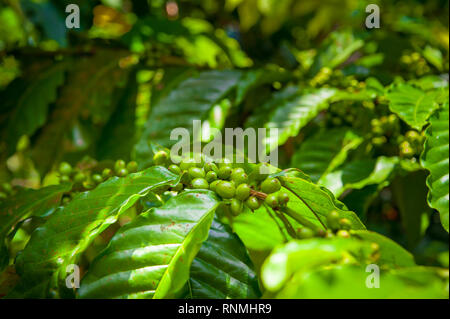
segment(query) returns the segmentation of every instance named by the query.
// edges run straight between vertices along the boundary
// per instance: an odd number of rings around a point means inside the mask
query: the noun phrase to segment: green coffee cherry
[[[114,169],[117,174],[120,170],[125,168],[126,166],[126,165],[125,161],[121,160],[118,160],[115,162]]]
[[[339,221],[340,219],[339,213],[336,211],[331,211],[327,216],[327,223],[330,229],[331,228],[333,230],[338,230],[340,227]]]
[[[104,180],[105,178],[105,180],[112,176],[112,170],[108,168],[105,168],[102,172],[102,176]]]
[[[99,184],[103,182],[103,180],[102,176],[98,174],[94,174],[92,177],[92,180],[97,184]]]
[[[0,201],[3,200],[7,199],[7,194],[3,192],[0,192]]]
[[[200,178],[204,178],[205,176],[205,172],[202,168],[194,167],[190,167],[188,171],[189,173],[190,178],[193,179]]]
[[[276,178],[266,178],[261,184],[261,191],[267,194],[269,194],[277,192],[281,189],[281,185],[280,181]]]
[[[255,181],[260,182],[266,179],[269,175],[269,173],[265,173],[270,171],[270,165],[266,163],[259,163],[252,173],[253,177]]]
[[[85,189],[90,190],[94,188],[95,188],[95,186],[92,182],[88,181],[84,181],[82,184]]]
[[[226,199],[230,199],[234,197],[236,192],[236,190],[234,184],[230,182],[222,181],[216,185],[216,191],[222,198]]]
[[[279,205],[277,196],[274,194],[270,194],[266,197],[265,202],[269,207],[274,208],[278,207],[278,205]]]
[[[344,230],[340,230],[335,234],[339,237],[344,238],[348,238],[350,237],[350,233],[348,231]]]
[[[153,161],[155,165],[164,165],[167,161],[169,157],[169,156],[166,151],[160,150],[162,151],[158,151],[153,157]]]
[[[286,206],[290,199],[289,196],[290,195],[286,192],[280,191],[277,196],[278,197],[278,201],[281,206]]]
[[[313,238],[315,234],[314,231],[309,228],[305,227],[303,227],[297,231],[297,234],[298,238],[303,239]]]
[[[173,186],[172,191],[179,192],[183,190],[183,185],[184,184],[181,183],[177,184],[174,188]]]
[[[216,172],[212,171],[209,171],[206,175],[206,180],[210,183],[217,180],[218,176],[217,176]]]
[[[71,174],[72,172],[72,167],[69,163],[65,162],[62,162],[59,167],[59,172],[63,175],[67,175],[67,176]]]
[[[117,176],[122,177],[124,177],[128,175],[128,170],[125,168],[120,169],[117,173]]]
[[[181,168],[179,166],[172,164],[174,165],[170,165],[168,168],[168,170],[177,175],[181,174]]]
[[[204,165],[204,169],[206,173],[211,172],[211,171],[217,174],[219,170],[217,166],[215,166],[217,165],[211,162],[209,162]]]
[[[231,180],[235,182],[235,185],[238,185],[249,182],[248,181],[248,177],[244,170],[241,168],[237,168],[233,170],[231,176]]]
[[[196,167],[196,164],[194,159],[188,158],[190,159],[184,159],[180,164],[180,169],[183,171],[187,171],[192,167]]]
[[[231,213],[235,216],[239,215],[242,211],[243,207],[243,205],[241,201],[235,198],[234,197],[231,201],[230,205]]]
[[[341,229],[346,230],[350,230],[352,225],[350,221],[346,218],[343,218],[339,220],[339,224]]]
[[[77,173],[74,177],[74,182],[77,183],[81,183],[85,181],[86,179],[86,175],[82,172]]]
[[[231,176],[232,170],[231,166],[223,166],[219,168],[218,177],[221,179],[227,179]]]
[[[218,163],[219,165],[219,169],[223,167],[227,167],[225,166],[231,167],[232,165],[230,164],[232,164],[230,160],[226,158],[222,158]]]
[[[256,210],[260,208],[261,204],[257,198],[253,196],[250,196],[245,202],[245,203],[252,211]]]
[[[318,229],[317,232],[316,231],[318,237],[326,237],[327,233],[327,231],[323,229]]]
[[[221,181],[222,180],[218,180],[211,182],[212,183],[208,186],[210,186],[210,190],[214,191],[215,193],[217,190],[217,186]]]
[[[138,168],[138,166],[137,162],[133,161],[132,161],[127,164],[126,169],[129,171],[127,172],[133,173],[137,172]]]
[[[60,183],[63,183],[70,182],[70,180],[69,176],[66,175],[62,175],[60,178]]]
[[[192,182],[192,187],[195,189],[209,189],[209,183],[205,180],[207,179],[201,178],[195,178]]]
[[[236,192],[236,198],[242,201],[244,201],[248,199],[250,195],[251,189],[249,185],[247,184],[241,184],[237,187]]]

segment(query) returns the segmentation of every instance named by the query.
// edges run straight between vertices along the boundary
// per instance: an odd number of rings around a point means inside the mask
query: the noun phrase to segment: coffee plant
[[[448,1],[376,1],[381,10],[381,28],[366,27],[368,1],[259,1],[255,0],[191,1],[63,1],[1,0],[0,13],[0,296],[4,298],[237,298],[449,298],[449,278],[449,36]],[[78,5],[80,28],[67,28],[66,5]],[[245,136],[232,147],[222,139],[232,127]],[[278,133],[253,141],[244,133],[252,131],[278,129]],[[180,141],[179,128],[190,137],[184,153],[172,152]],[[276,154],[277,164],[260,159],[262,155]],[[257,144],[259,157],[255,161],[250,154]],[[204,151],[215,144],[214,154]]]

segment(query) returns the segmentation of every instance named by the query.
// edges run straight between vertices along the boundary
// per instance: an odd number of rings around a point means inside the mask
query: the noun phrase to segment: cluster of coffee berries
[[[138,168],[138,164],[134,161],[129,162],[128,164],[122,160],[117,160],[115,163],[113,168],[104,168],[103,171],[97,172],[90,169],[73,168],[70,164],[66,162],[62,162],[59,166],[58,173],[59,171],[59,178],[61,183],[66,182],[71,182],[79,188],[87,190],[93,189],[97,185],[108,179],[109,177],[116,176],[123,177],[131,173],[136,172]]]
[[[329,238],[336,237],[345,238],[349,238],[350,236],[349,230],[351,229],[351,222],[346,218],[342,218],[338,211],[331,211],[327,216],[327,222],[328,228],[327,230],[321,229],[313,229],[306,227],[299,228],[296,233],[298,239],[307,239],[315,237]]]
[[[376,147],[380,147],[389,142],[393,142],[395,143],[397,139],[400,134],[400,123],[398,118],[395,114],[390,114],[390,115],[372,119],[371,122],[371,130],[372,136],[371,143]]]
[[[202,160],[197,163],[194,159],[184,159],[177,165],[171,161],[167,152],[163,151],[159,151],[154,156],[153,161],[155,165],[159,165],[166,166],[173,174],[182,175],[181,182],[170,190],[180,192],[185,188],[194,189],[208,189],[218,194],[229,206],[230,210],[233,215],[238,215],[243,211],[244,205],[253,211],[258,209],[263,202],[273,209],[286,205],[289,200],[289,194],[281,190],[281,182],[276,178],[271,178],[263,174],[252,174],[256,176],[251,182],[245,170],[241,167],[232,164],[229,160],[225,159],[215,162]],[[259,171],[259,167],[254,169]]]
[[[420,155],[423,149],[425,137],[417,131],[411,130],[407,132],[403,135],[399,137],[399,155],[402,157],[409,158]]]
[[[418,76],[421,76],[431,71],[431,70],[426,61],[424,57],[422,57],[418,52],[414,52],[410,54],[404,54],[400,59],[402,65],[405,70]]]
[[[343,125],[354,126],[352,127],[358,126],[357,122],[360,117],[359,110],[359,108],[354,106],[352,102],[346,101],[342,101],[337,103],[332,104],[328,110],[325,121],[328,127],[338,127]]]

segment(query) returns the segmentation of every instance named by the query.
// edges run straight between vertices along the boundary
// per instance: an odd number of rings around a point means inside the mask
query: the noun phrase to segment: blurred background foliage
[[[145,159],[151,159],[146,141],[160,134],[168,140],[170,130],[163,130],[163,119],[171,120],[170,111],[152,118],[152,108],[169,96],[171,91],[182,83],[178,98],[186,97],[197,99],[200,106],[208,103],[209,94],[223,96],[226,86],[238,78],[237,88],[232,99],[223,99],[203,116],[211,127],[264,127],[283,123],[284,108],[269,121],[266,116],[273,108],[295,98],[297,89],[344,89],[352,111],[352,117],[328,118],[329,114],[339,114],[343,104],[332,105],[326,114],[320,113],[312,125],[303,125],[301,130],[286,131],[285,139],[279,142],[281,167],[300,166],[318,182],[326,171],[316,166],[310,171],[301,165],[307,160],[296,150],[320,147],[320,142],[328,141],[324,148],[337,158],[344,144],[349,150],[365,148],[356,158],[371,160],[393,155],[411,159],[403,172],[412,171],[392,180],[372,180],[352,191],[342,189],[341,198],[364,219],[369,228],[395,239],[415,253],[419,263],[448,267],[448,234],[442,229],[438,214],[426,205],[425,171],[414,169],[421,150],[411,151],[412,145],[392,146],[383,135],[368,146],[366,135],[372,119],[387,114],[387,103],[379,98],[379,109],[375,110],[373,99],[364,94],[376,94],[390,84],[411,81],[425,89],[448,87],[449,51],[449,2],[444,0],[369,0],[276,0],[183,0],[175,1],[153,0],[105,0],[101,1],[61,0],[0,0],[0,182],[10,181],[14,187],[39,187],[57,183],[56,167],[62,160],[89,166],[91,162],[124,159],[137,159],[145,166]],[[365,29],[366,5],[376,3],[381,7],[381,29]],[[82,28],[69,30],[65,26],[66,6],[72,3],[80,6]],[[329,131],[313,137],[308,147],[305,137],[314,135],[320,125],[330,125],[335,128],[349,127],[361,132],[359,139],[346,130]],[[417,193],[418,203],[409,203],[419,212],[413,221],[399,215],[413,208],[402,205]],[[220,82],[213,73],[198,81],[184,82],[208,70],[229,70],[242,73],[220,73]],[[202,85],[213,82],[217,85],[204,91]],[[346,162],[345,157],[334,164],[339,167]],[[360,88],[371,88],[359,96]],[[403,123],[400,131],[404,133],[408,130]],[[322,99],[328,91],[320,91]]]

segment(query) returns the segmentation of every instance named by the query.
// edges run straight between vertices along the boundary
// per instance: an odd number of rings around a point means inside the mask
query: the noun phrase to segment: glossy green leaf
[[[400,84],[392,89],[387,95],[390,103],[389,106],[390,110],[395,113],[410,126],[420,131],[426,124],[429,117],[438,107],[436,100],[437,93],[433,91],[429,92],[425,92],[408,84]]]
[[[380,189],[388,185],[389,179],[400,161],[397,157],[385,157],[381,156],[376,159],[366,159],[353,161],[345,165],[340,169],[334,171],[324,176],[319,180],[319,184],[332,191],[334,195],[338,197],[349,189],[361,189],[367,185],[378,184]]]
[[[430,120],[430,125],[426,132],[426,140],[424,150],[421,156],[421,162],[423,166],[431,172],[427,180],[427,185],[430,190],[428,200],[431,207],[436,209],[440,212],[442,225],[449,232],[449,104],[447,101],[443,107],[434,114]]]
[[[363,230],[365,231],[351,231],[352,236],[367,242],[375,243],[378,245],[378,249],[379,257],[376,261],[377,265],[381,266],[398,267],[411,267],[416,265],[413,255],[402,247],[396,243],[392,240],[382,235],[375,232],[369,231]]]
[[[289,282],[275,297],[283,299],[299,298],[306,299],[448,299],[448,270],[426,267],[409,267],[396,270],[380,271],[379,284],[379,288],[373,285],[375,281],[370,276],[375,274],[372,269],[365,266],[339,265],[338,266],[314,269],[306,272],[299,272],[295,274]]]
[[[276,291],[282,288],[284,284],[288,281],[293,274],[299,271],[308,271],[317,267],[334,263],[345,262],[343,263],[353,262],[345,258],[350,252],[360,256],[361,254],[368,257],[373,250],[368,243],[361,242],[357,240],[337,238],[329,239],[318,238],[312,239],[292,241],[275,249],[263,264],[261,276],[264,286],[270,291]]]
[[[277,108],[273,111],[265,125],[266,128],[279,128],[278,136],[276,141],[267,140],[266,144],[274,143],[276,145],[283,145],[289,138],[297,135],[302,127],[303,127],[319,114],[319,112],[327,108],[329,104],[330,99],[336,94],[337,90],[330,88],[323,88],[303,93],[299,92],[292,98],[288,100],[284,100],[283,104],[279,104]],[[293,89],[287,88],[284,90],[291,90]]]
[[[320,48],[318,53],[311,68],[311,74],[315,75],[321,68],[326,67],[333,69],[345,62],[355,51],[359,49],[364,45],[364,41],[356,37],[353,33],[346,31],[332,32],[330,35]]]
[[[286,81],[289,77],[288,72],[283,72],[278,70],[268,69],[254,69],[256,70],[251,70],[244,73],[242,75],[237,86],[236,104],[240,104],[244,99],[248,92],[261,86],[265,84],[271,84],[277,81]]]
[[[201,131],[193,132],[193,120],[206,120],[212,108],[234,88],[241,74],[237,71],[206,71],[197,76],[189,78],[183,81],[166,96],[162,97],[152,108],[151,113],[141,137],[134,149],[135,157],[142,165],[149,164],[149,158],[151,155],[150,143],[155,143],[167,147],[181,141],[181,136],[175,136],[173,141],[170,139],[172,131],[177,128],[185,129],[190,133],[191,141],[183,141],[193,143],[193,138],[201,139]]]
[[[244,299],[248,298],[255,299],[260,296],[257,278],[245,247],[239,238],[232,231],[229,227],[215,220],[214,220],[211,227],[207,241],[204,242],[199,252],[192,263],[190,274],[190,279],[188,285],[189,291],[186,297],[197,299]]]
[[[31,279],[29,284],[47,280],[52,276],[64,275],[67,265],[76,262],[77,258],[101,232],[116,221],[119,215],[128,209],[141,197],[158,187],[175,183],[179,177],[173,174],[163,167],[152,167],[144,171],[129,175],[123,178],[114,177],[103,183],[93,190],[79,194],[66,206],[54,213],[44,225],[40,227],[33,233],[29,242],[22,253],[17,259],[17,271],[24,280]]]
[[[422,169],[421,170],[407,174],[404,176],[398,176],[391,182],[391,187],[393,198],[401,216],[401,221],[404,233],[408,244],[408,248],[414,248],[419,243],[423,236],[422,222],[423,218],[428,218],[427,216],[430,210],[427,201],[427,194],[428,190],[426,184],[427,171]]]
[[[337,211],[344,218],[349,219],[352,224],[352,230],[365,229],[364,225],[354,213],[346,209],[345,205],[335,199],[332,193],[328,190],[302,178],[290,176],[289,171],[283,171],[282,173],[276,174],[281,181],[284,187],[296,195],[296,200],[290,200],[287,207],[295,207],[292,209],[302,215],[301,217],[309,220],[319,226],[323,228],[327,227],[326,216],[332,211]],[[301,206],[303,209],[298,209],[294,206]]]
[[[337,128],[329,130],[323,130],[305,140],[300,146],[293,156],[290,166],[300,169],[310,176],[315,183],[324,175],[333,170],[345,161],[350,150],[354,149],[360,145],[363,139],[351,130],[344,128]]]
[[[91,265],[89,271],[83,280],[79,292],[79,297],[84,298],[164,298],[176,296],[188,281],[190,266],[201,245],[207,238],[214,214],[219,202],[213,192],[207,191],[186,191],[171,199],[163,207],[155,208],[142,214],[135,220],[120,229],[112,239],[108,246],[94,261]]]
[[[17,143],[22,135],[32,135],[38,129],[45,124],[48,115],[49,105],[55,101],[57,97],[57,90],[63,83],[65,78],[64,73],[68,64],[60,63],[40,72],[32,82],[27,83],[25,87],[21,87],[19,92],[12,94],[10,90],[15,90],[14,86],[8,89],[9,96],[4,97],[10,102],[14,104],[14,107],[6,127],[6,137],[8,148],[8,154],[14,153]],[[10,100],[12,96],[14,100]]]
[[[72,185],[69,183],[58,185],[45,187],[37,190],[31,189],[22,189],[14,196],[0,205],[0,253],[2,262],[0,262],[0,272],[10,259],[5,255],[7,252],[5,245],[5,237],[19,221],[31,215],[38,216],[47,215],[55,209],[60,203],[63,193],[70,191]]]
[[[259,251],[264,251],[273,249],[276,246],[285,242],[290,238],[281,220],[277,218],[273,211],[269,210],[263,206],[253,212],[246,208],[243,213],[233,219],[233,225],[232,223],[233,230],[239,237],[248,249]]]

